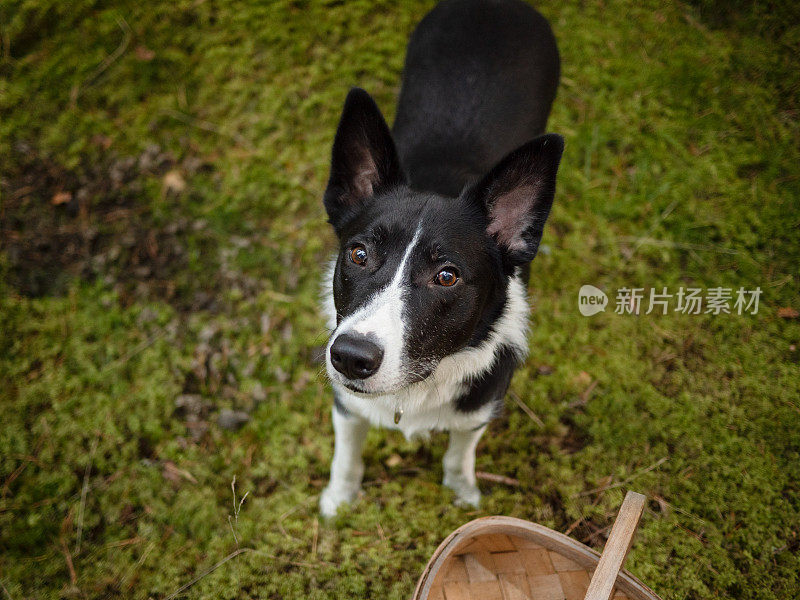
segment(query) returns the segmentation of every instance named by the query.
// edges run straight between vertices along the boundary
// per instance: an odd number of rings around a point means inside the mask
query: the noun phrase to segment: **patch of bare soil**
[[[143,296],[152,296],[172,302],[183,308],[202,308],[211,301],[212,293],[190,287],[186,273],[188,236],[203,248],[213,250],[216,245],[212,237],[204,231],[205,223],[182,216],[176,207],[168,222],[161,222],[153,216],[144,188],[147,181],[157,178],[167,202],[184,192],[185,177],[211,166],[193,157],[179,162],[170,154],[153,144],[138,156],[117,156],[107,152],[97,161],[87,161],[71,169],[40,153],[32,145],[17,143],[15,164],[6,166],[0,181],[0,248],[7,256],[9,282],[20,294],[34,297],[64,294],[71,279],[79,277],[89,281],[100,277],[117,288],[124,302]]]

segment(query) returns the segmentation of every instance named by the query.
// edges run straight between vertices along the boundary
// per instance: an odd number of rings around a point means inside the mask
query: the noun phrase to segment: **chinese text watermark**
[[[682,286],[672,293],[667,287],[657,288],[633,288],[623,287],[616,290],[614,313],[622,315],[659,314],[665,315],[669,312],[685,314],[749,314],[754,315],[758,313],[759,301],[762,291],[759,286],[754,289],[714,287],[708,289]],[[608,297],[603,291],[591,285],[583,285],[579,291],[579,310],[583,316],[590,316],[605,310],[608,303]]]

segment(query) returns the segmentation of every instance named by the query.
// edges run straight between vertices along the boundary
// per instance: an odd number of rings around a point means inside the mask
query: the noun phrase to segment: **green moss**
[[[315,305],[325,258],[334,245],[320,202],[334,128],[349,85],[366,87],[391,117],[408,34],[432,3],[286,2],[68,3],[15,0],[0,7],[3,52],[0,64],[0,222],[30,241],[77,225],[79,216],[61,211],[35,231],[59,187],[94,190],[85,219],[101,233],[98,244],[66,277],[49,295],[25,296],[15,275],[19,257],[9,236],[0,255],[0,580],[12,598],[75,596],[63,549],[70,553],[82,597],[163,598],[240,547],[250,549],[204,577],[184,594],[193,598],[407,598],[433,549],[449,531],[478,514],[507,514],[541,522],[599,548],[627,487],[651,497],[627,566],[665,598],[791,598],[800,594],[799,321],[778,317],[778,308],[798,305],[800,142],[795,83],[785,46],[798,36],[797,25],[746,28],[759,13],[743,8],[730,19],[714,19],[714,4],[542,3],[562,47],[563,80],[549,126],[567,141],[554,212],[532,274],[533,324],[530,358],[511,389],[545,424],[540,427],[512,401],[479,446],[478,467],[519,479],[519,488],[483,483],[486,504],[476,514],[457,509],[439,485],[444,435],[422,444],[377,430],[368,436],[364,498],[332,524],[319,523],[315,501],[326,480],[332,449],[329,390],[311,351],[327,334]],[[622,286],[762,287],[762,305],[756,316],[579,316],[575,296],[584,282],[612,291]],[[166,167],[140,167],[121,189],[99,185],[121,158],[141,159],[153,143],[171,157]],[[252,420],[237,433],[220,430],[215,419],[221,407],[251,411]],[[183,173],[185,191],[168,194],[162,180],[169,169]],[[43,169],[30,192],[19,192],[33,155]],[[230,483],[235,475],[237,498],[249,492],[234,522]],[[176,408],[175,399],[188,394],[199,403],[193,414]],[[140,245],[116,247],[127,230],[142,232]],[[165,268],[163,277],[129,275],[142,266]],[[180,246],[179,259],[157,262],[166,249]]]

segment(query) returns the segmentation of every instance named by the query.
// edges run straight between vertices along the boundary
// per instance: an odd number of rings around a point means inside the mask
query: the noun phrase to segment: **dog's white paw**
[[[456,496],[454,503],[457,506],[465,508],[476,508],[480,507],[481,495],[479,488],[475,485],[471,484],[462,475],[450,475],[446,474],[443,481],[443,485],[453,491]]]
[[[481,494],[477,486],[473,486],[466,489],[462,489],[456,492],[457,497],[454,501],[454,504],[459,507],[466,508],[476,508],[474,509],[480,508]]]
[[[329,484],[323,491],[320,497],[319,504],[320,513],[325,518],[331,518],[336,516],[338,508],[344,504],[352,502],[358,496],[359,488],[347,490],[332,488]]]

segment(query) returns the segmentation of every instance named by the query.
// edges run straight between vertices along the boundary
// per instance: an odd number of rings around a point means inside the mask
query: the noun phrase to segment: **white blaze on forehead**
[[[405,250],[396,272],[388,286],[377,292],[367,304],[343,320],[336,330],[336,335],[332,336],[331,343],[339,335],[346,333],[356,333],[374,338],[384,351],[384,357],[378,372],[365,381],[371,388],[382,389],[394,385],[401,377],[402,360],[404,353],[404,340],[405,324],[403,320],[404,305],[407,293],[407,286],[404,281],[410,255],[419,240],[421,229],[420,222],[411,241]]]

